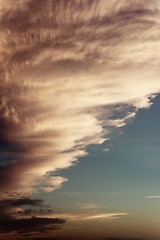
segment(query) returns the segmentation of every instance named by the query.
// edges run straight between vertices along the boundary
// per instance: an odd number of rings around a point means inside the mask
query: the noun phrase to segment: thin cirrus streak
[[[55,216],[61,219],[65,219],[69,221],[69,220],[72,221],[84,221],[93,220],[102,219],[111,220],[122,217],[123,216],[130,214],[128,213],[102,213],[94,214],[84,213],[86,214],[82,213],[58,213],[60,214],[55,213],[57,214],[52,214],[49,216],[55,217]]]
[[[160,46],[159,35],[159,2],[155,0],[128,1],[124,0],[101,1],[63,0],[27,0],[19,1],[7,0],[0,6],[0,71],[0,175],[0,187],[10,192],[16,189],[21,192],[43,190],[48,192],[60,187],[67,179],[61,176],[55,176],[57,170],[70,167],[76,162],[78,158],[86,154],[86,147],[91,144],[100,144],[110,137],[113,129],[121,127],[133,118],[139,108],[145,108],[150,106],[150,98],[160,91],[159,66],[159,54],[157,50]],[[116,117],[119,112],[122,118]]]
[[[160,199],[160,196],[147,196],[144,198],[151,199]]]
[[[36,211],[31,209],[25,210],[22,209],[18,214],[22,215],[21,216],[20,220],[23,216],[25,218],[29,216],[32,217],[32,216],[35,212],[37,218],[42,218],[44,217],[54,219],[62,219],[65,223],[66,219],[68,221],[84,221],[101,219],[112,220],[119,218],[123,216],[129,215],[129,213],[123,213],[119,212],[109,213],[100,212],[96,213],[82,213],[66,212],[62,212],[58,213],[50,210],[46,211],[40,210],[41,211]]]

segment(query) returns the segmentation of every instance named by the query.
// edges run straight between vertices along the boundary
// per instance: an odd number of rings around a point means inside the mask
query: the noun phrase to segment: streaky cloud
[[[41,191],[52,191],[60,187],[68,179],[58,175],[57,171],[74,165],[79,158],[87,154],[87,146],[91,144],[100,144],[109,139],[115,129],[120,129],[134,119],[139,108],[148,108],[151,104],[151,99],[160,92],[159,69],[159,52],[160,44],[159,17],[160,5],[158,1],[140,0],[136,1],[130,0],[93,1],[71,0],[24,0],[20,1],[6,0],[0,7],[0,131],[0,187],[10,193],[17,190],[22,193]]]
[[[151,199],[160,199],[160,196],[156,195],[158,196],[147,196],[144,198]]]

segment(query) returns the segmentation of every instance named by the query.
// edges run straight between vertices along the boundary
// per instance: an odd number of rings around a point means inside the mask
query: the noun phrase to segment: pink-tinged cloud
[[[149,107],[151,98],[160,91],[159,51],[160,45],[159,15],[160,5],[158,1],[140,0],[136,1],[130,0],[93,1],[87,0],[58,0],[23,0],[19,1],[7,0],[0,7],[0,117],[0,187],[9,192],[16,190],[24,192],[40,190],[51,191],[61,186],[67,179],[56,174],[57,170],[67,168],[73,165],[79,157],[84,156],[88,145],[93,144],[100,144],[110,137],[115,128],[120,128],[133,119],[138,109]]]

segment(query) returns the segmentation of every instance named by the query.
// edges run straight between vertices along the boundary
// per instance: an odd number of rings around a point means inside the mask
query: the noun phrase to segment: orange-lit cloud
[[[159,52],[156,50],[160,48],[159,33],[159,5],[158,1],[141,0],[137,1],[115,0],[110,1],[52,0],[25,0],[19,1],[7,0],[0,7],[1,16],[0,37],[0,152],[0,187],[10,192],[16,189],[22,192],[34,191],[40,189],[48,192],[58,188],[68,180],[64,177],[55,175],[57,170],[70,167],[76,162],[78,158],[86,154],[86,147],[90,144],[100,144],[111,136],[112,131],[123,126],[129,121],[133,119],[138,109],[150,107],[150,98],[160,91],[159,66]]]

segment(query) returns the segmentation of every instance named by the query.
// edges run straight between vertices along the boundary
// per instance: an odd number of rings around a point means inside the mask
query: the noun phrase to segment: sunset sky
[[[160,147],[160,51],[160,0],[155,0],[0,0],[0,240],[25,239],[81,239],[103,239],[116,238],[149,239],[160,238],[160,231],[159,227],[160,219]]]

